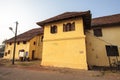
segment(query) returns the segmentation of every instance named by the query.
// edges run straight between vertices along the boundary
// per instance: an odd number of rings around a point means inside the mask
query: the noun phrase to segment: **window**
[[[55,25],[53,26],[51,26],[51,30],[50,31],[52,34],[57,33],[57,26]]]
[[[8,54],[10,54],[10,50],[8,50]]]
[[[72,31],[76,30],[75,29],[75,22],[71,23],[63,24],[63,32]]]
[[[26,41],[23,41],[23,44],[26,44]]]
[[[97,37],[102,37],[102,29],[93,29],[94,35]]]
[[[67,23],[65,27],[66,32],[67,31],[71,31],[71,23]]]
[[[66,24],[63,24],[63,32],[67,31],[66,30]]]
[[[7,52],[5,52],[5,56],[7,56]]]
[[[119,56],[118,47],[116,46],[110,45],[106,45],[106,48],[107,56]]]
[[[21,42],[17,42],[17,45],[21,44],[19,43]]]
[[[20,52],[24,52],[26,50],[22,49],[20,50],[18,51]]]
[[[11,41],[9,44],[10,45],[12,45]]]
[[[34,41],[33,45],[36,45],[36,42]]]
[[[75,29],[75,23],[74,21],[71,25],[71,30],[74,31]]]
[[[41,38],[41,42],[43,42],[43,35]]]

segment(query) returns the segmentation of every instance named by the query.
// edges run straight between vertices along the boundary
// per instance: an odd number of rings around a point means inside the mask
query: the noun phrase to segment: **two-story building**
[[[37,22],[38,25],[43,27],[44,29],[43,51],[42,58],[42,65],[62,67],[76,68],[83,69],[88,69],[88,66],[99,66],[108,67],[113,65],[111,64],[115,64],[119,62],[120,60],[120,18],[120,14],[118,14],[107,16],[100,17],[92,19],[91,18],[90,10],[85,12],[67,12],[59,15],[40,22]]]
[[[44,34],[43,45],[42,62],[41,64],[47,66],[67,67],[71,68],[88,69],[87,59],[86,46],[86,37],[84,33],[85,33],[85,29],[90,29],[91,23],[91,15],[90,11],[86,11],[84,12],[67,12],[51,18],[37,23],[40,26],[44,28]]]
[[[37,28],[30,30],[17,36],[16,43],[15,58],[15,59],[19,59],[20,57],[20,55],[24,55],[30,59],[31,60],[38,59],[42,59],[42,47],[43,43],[42,45],[43,33],[43,29],[41,28]],[[12,59],[13,57],[14,42],[14,37],[6,41],[5,49],[4,58],[7,59]],[[24,54],[21,54],[22,53]]]
[[[86,40],[87,50],[86,48],[87,53],[87,57],[88,65],[93,66],[102,66],[107,67],[111,65],[120,61],[120,55],[119,57],[120,53],[120,14],[115,14],[113,15],[105,16],[92,19],[91,25],[91,29],[90,30],[86,30]]]

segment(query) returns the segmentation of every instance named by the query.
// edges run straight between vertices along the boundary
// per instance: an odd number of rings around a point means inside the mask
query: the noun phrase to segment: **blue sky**
[[[35,23],[44,20],[51,17],[55,16],[64,12],[81,11],[85,11],[90,10],[93,18],[96,17],[109,15],[116,14],[120,13],[120,0],[0,0],[0,44],[4,39],[8,39],[14,36],[14,35],[9,29],[9,27],[11,27],[15,28],[15,21],[17,21],[19,22],[18,29],[18,34],[20,34],[24,32],[33,28],[40,27]]]

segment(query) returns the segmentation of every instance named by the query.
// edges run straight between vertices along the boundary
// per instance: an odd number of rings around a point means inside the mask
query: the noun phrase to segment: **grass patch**
[[[36,64],[36,62],[16,62],[17,65],[24,66],[31,66]]]

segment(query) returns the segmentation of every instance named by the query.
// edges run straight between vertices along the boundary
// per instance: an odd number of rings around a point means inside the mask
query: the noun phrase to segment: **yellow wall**
[[[82,18],[77,18],[79,19],[67,20],[61,21],[49,24],[48,23],[45,27],[44,25],[44,37],[43,48],[42,65],[49,66],[66,67],[72,68],[87,69],[86,53],[85,38],[85,37],[83,29],[83,22]],[[63,32],[63,24],[68,23],[70,22],[75,22],[75,31]],[[50,26],[52,25],[57,25],[57,33],[53,34],[50,33]]]
[[[107,27],[103,27],[102,29],[102,32],[103,36],[101,37],[95,37],[93,34],[93,30],[90,30],[86,31],[86,37],[87,35],[86,40],[87,44],[86,42],[87,48],[87,57],[88,63],[89,65],[100,66],[109,66],[109,61],[106,53],[106,49],[105,45],[114,45],[118,46],[119,54],[120,56],[120,26],[111,26]],[[116,61],[116,57],[109,57],[111,58],[111,62],[115,61],[113,60],[115,59]],[[120,57],[118,57],[119,62],[120,61]],[[112,43],[110,44],[108,43]]]
[[[42,36],[43,35],[39,35],[30,40],[30,44],[29,51],[30,55],[29,56],[31,60],[32,58],[32,52],[34,49],[35,53],[34,58],[37,59],[42,59],[42,46],[43,48],[41,40]],[[35,41],[35,43],[37,44],[33,45]]]
[[[14,44],[11,45],[7,44],[5,45],[4,58],[7,59],[12,59],[13,55],[12,57],[13,53],[13,48]],[[7,50],[10,50],[10,54],[7,54],[7,56],[5,56],[5,53],[9,51]]]
[[[25,44],[22,43],[24,42],[20,42],[19,46],[17,43],[16,48],[15,55],[15,59],[19,59],[19,55],[17,54],[19,54],[19,50],[24,49],[26,51],[24,52],[29,51],[29,42],[28,42]],[[9,52],[7,51],[10,50],[10,54],[7,54],[7,56],[4,55],[4,58],[7,59],[12,59],[13,58],[13,54],[14,44],[13,42],[12,45],[10,45],[7,43],[5,48],[5,52]]]
[[[32,50],[35,50],[35,57],[33,58],[40,59],[41,59],[42,53],[42,47],[41,36],[43,35],[39,35],[33,38],[29,41],[28,40],[26,44],[23,44],[23,42],[20,42],[19,46],[18,43],[16,46],[15,59],[19,59],[19,55],[17,54],[19,54],[19,50],[20,50],[24,49],[26,53],[27,51],[29,54],[30,61],[32,58]],[[13,45],[9,45],[9,43],[7,43],[5,48],[5,52],[9,52],[7,51],[10,50],[10,54],[7,54],[7,56],[4,55],[4,58],[7,59],[12,59],[13,57],[13,53],[14,43],[11,44]],[[36,44],[34,46],[34,40]]]

